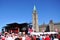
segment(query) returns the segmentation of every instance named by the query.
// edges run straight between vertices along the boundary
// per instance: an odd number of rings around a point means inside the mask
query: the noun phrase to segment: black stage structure
[[[7,25],[3,27],[2,32],[14,33],[25,32],[27,35],[28,31],[29,26],[31,28],[33,26],[29,25],[32,23],[20,23],[22,24],[14,23],[9,23],[11,24],[7,24]],[[3,32],[3,30],[4,30],[4,31]]]

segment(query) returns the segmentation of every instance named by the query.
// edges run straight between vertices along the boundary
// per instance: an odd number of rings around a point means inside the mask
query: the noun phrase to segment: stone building
[[[33,18],[32,24],[34,31],[39,32],[38,21],[38,17],[36,7],[34,4],[33,14],[32,15],[32,20]]]
[[[60,32],[60,23],[54,23],[51,19],[49,23],[50,24],[44,24],[43,22],[43,24],[39,26],[39,31],[41,32],[45,31],[44,32],[56,32],[54,31]],[[50,31],[48,31],[48,30],[49,30]]]
[[[37,16],[38,13],[36,9],[36,6],[34,5],[32,17],[32,29],[33,27],[34,31],[39,32],[52,32],[56,31],[60,32],[60,23],[54,23],[51,19],[50,22],[47,24],[43,23],[42,25],[38,25],[38,14]]]

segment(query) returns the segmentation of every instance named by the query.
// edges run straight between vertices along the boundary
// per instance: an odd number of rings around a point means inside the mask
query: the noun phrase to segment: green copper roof
[[[32,10],[36,10],[36,6],[34,4],[34,9]]]

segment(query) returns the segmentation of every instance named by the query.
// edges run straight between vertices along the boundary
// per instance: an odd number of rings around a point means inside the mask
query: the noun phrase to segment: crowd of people
[[[52,35],[46,34],[45,35],[43,34],[44,35],[39,34],[41,35],[37,35],[25,34],[26,33],[22,34],[24,33],[18,34],[20,33],[16,34],[18,33],[6,33],[2,35],[0,35],[0,40],[60,40],[60,36],[59,38],[57,34],[54,35],[50,34]]]

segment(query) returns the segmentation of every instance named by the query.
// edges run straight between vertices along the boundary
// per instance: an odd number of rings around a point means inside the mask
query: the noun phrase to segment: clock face
[[[26,30],[25,26],[24,28],[23,26],[22,30]]]

